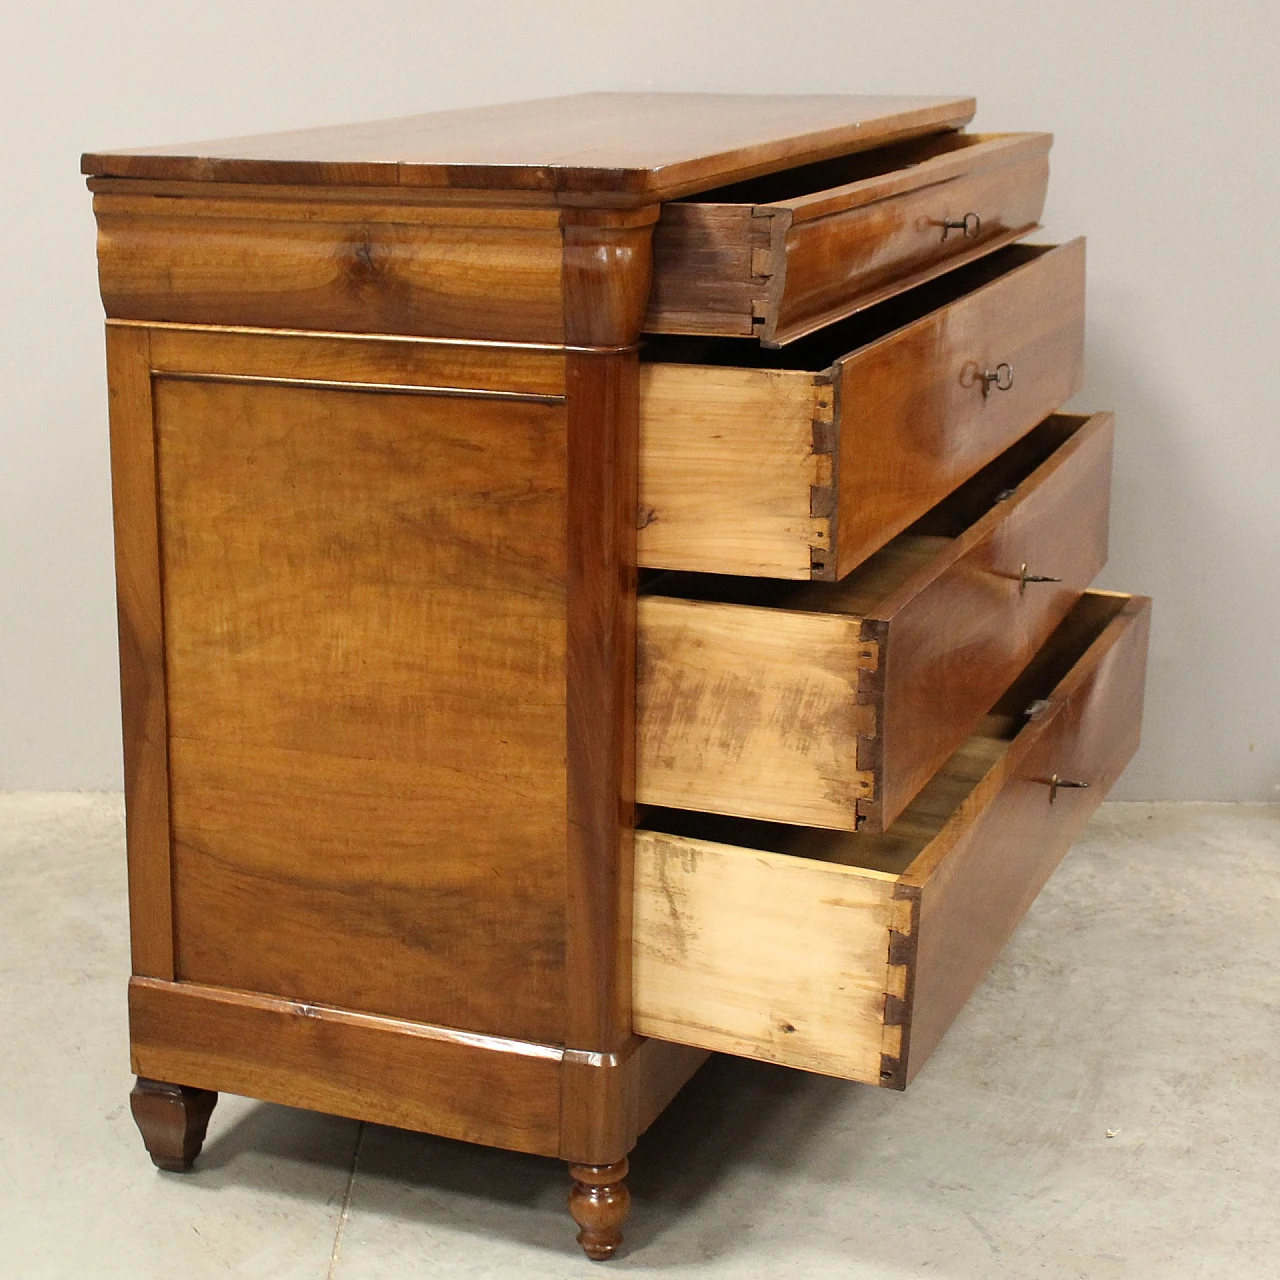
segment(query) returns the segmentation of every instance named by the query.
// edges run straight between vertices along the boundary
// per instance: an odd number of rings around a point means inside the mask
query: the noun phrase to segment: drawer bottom
[[[635,841],[634,1026],[637,1033],[889,1087],[905,1088],[984,975],[1066,850],[1134,753],[1140,737],[1150,600],[1090,591],[1080,601],[998,705],[888,830],[880,834],[828,831],[657,808],[645,812]]]

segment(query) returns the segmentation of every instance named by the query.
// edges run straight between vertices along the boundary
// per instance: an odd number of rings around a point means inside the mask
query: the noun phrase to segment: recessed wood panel
[[[561,404],[158,377],[155,381],[171,745],[176,969],[182,979],[544,1042],[559,1042],[563,1017],[565,784],[565,413]]]

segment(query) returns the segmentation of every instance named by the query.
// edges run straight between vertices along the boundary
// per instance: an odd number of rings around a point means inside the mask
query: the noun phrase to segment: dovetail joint
[[[881,1058],[880,1080],[881,1086],[899,1089],[905,1089],[905,1084],[902,1059],[882,1053]]]
[[[907,1021],[907,1005],[904,998],[890,993],[885,993],[884,1026],[905,1026]]]
[[[910,963],[914,941],[912,935],[902,933],[896,930],[890,929],[889,936],[888,965],[893,966],[905,966]]]

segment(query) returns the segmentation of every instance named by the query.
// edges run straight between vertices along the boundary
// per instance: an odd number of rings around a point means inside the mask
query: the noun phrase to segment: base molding
[[[480,1035],[221,988],[135,977],[128,987],[133,1068],[136,1075],[537,1154],[558,1155],[560,1120],[560,1073],[562,1048]]]
[[[197,984],[134,976],[128,988],[133,1073],[137,1076],[212,1092],[224,1092],[447,1137],[588,1164],[607,1164],[619,1160],[706,1058],[706,1051],[633,1036],[620,1054],[596,1054]]]

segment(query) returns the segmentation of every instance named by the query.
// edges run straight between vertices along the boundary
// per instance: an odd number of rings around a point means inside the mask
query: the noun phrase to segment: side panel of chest
[[[180,980],[550,1043],[563,1041],[566,799],[565,762],[565,432],[561,355],[466,351],[423,344],[162,330],[149,343],[167,701],[174,976]]]

